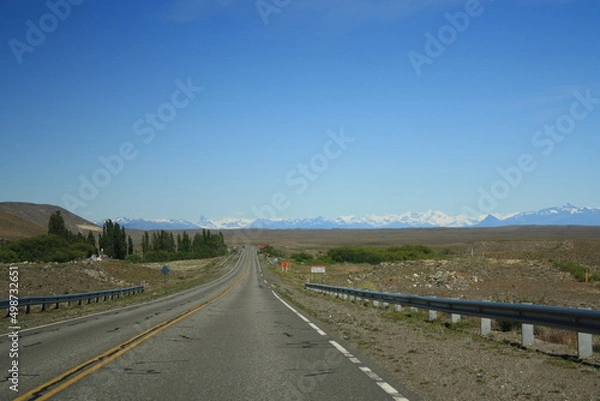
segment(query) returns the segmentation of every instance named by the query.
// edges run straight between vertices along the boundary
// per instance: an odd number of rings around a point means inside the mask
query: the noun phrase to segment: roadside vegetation
[[[384,262],[398,262],[410,260],[416,260],[429,259],[439,255],[429,247],[421,245],[404,245],[402,246],[393,246],[384,248],[380,248],[365,246],[344,246],[331,248],[324,253],[313,255],[307,252],[299,252],[291,254],[290,257],[294,262],[301,264],[315,263],[318,264],[336,264],[341,263],[366,264],[377,265]],[[449,252],[445,249],[442,256],[448,256]]]
[[[428,259],[434,256],[433,250],[428,247],[421,245],[405,245],[401,246],[394,246],[381,249],[379,248],[359,246],[347,246],[330,249],[326,254],[333,262],[342,263],[366,263],[375,265],[384,262],[396,262],[409,260]]]
[[[571,274],[574,278],[581,282],[584,282],[586,278],[586,269],[585,267],[575,263],[551,259],[550,261],[553,265],[566,272]],[[600,281],[600,273],[589,273],[588,279],[590,282],[595,281]]]
[[[23,261],[48,262],[60,262],[62,263],[77,259],[87,258],[96,252],[96,239],[91,231],[86,238],[80,233],[74,234],[67,229],[59,210],[56,213],[52,214],[49,220],[47,234],[24,239],[13,242],[8,242],[0,244],[0,262],[5,263],[13,263]]]
[[[211,258],[226,255],[228,250],[222,233],[214,234],[209,230],[203,229],[201,234],[197,232],[192,239],[185,231],[181,234],[174,235],[172,232],[167,232],[163,230],[150,234],[145,231],[142,239],[141,252],[129,256],[127,260],[135,263],[144,262],[163,262],[168,261]]]

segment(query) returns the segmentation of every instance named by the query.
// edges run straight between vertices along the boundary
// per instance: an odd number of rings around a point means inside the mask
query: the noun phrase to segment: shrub
[[[313,261],[313,256],[305,252],[301,252],[299,253],[295,253],[291,255],[291,257],[295,262],[300,263],[304,263]]]
[[[571,275],[579,281],[585,281],[585,274],[586,268],[583,266],[574,263],[561,261],[552,259],[551,258],[550,262],[563,271],[570,273]],[[600,281],[600,274],[596,273],[594,274],[590,274],[589,279],[591,281]]]
[[[361,263],[378,264],[382,262],[392,262],[410,260],[431,258],[434,252],[428,247],[420,245],[405,245],[399,246],[389,247],[385,249],[381,249],[372,247],[356,246],[347,246],[330,249],[327,253],[327,257],[336,262],[341,263]]]

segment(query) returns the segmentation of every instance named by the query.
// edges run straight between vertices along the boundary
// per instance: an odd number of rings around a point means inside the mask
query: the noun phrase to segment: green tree
[[[167,251],[170,252],[176,252],[176,242],[174,236],[172,232],[170,232],[168,236],[167,247]]]
[[[63,238],[68,239],[70,234],[66,226],[63,218],[60,211],[58,209],[55,213],[50,215],[48,226],[48,234],[55,235],[59,236]]]
[[[93,246],[95,249],[96,245],[96,240],[94,235],[92,231],[89,231],[87,236],[86,239],[86,243]]]
[[[120,226],[119,224],[109,219],[103,224],[103,232],[100,237],[99,242],[100,247],[105,254],[116,259],[124,259],[127,255],[127,240],[125,228]]]
[[[150,248],[150,240],[149,233],[145,231],[142,240],[142,252],[143,254],[147,254],[149,252]]]
[[[179,250],[179,251],[184,253],[188,253],[192,251],[192,243],[189,236],[185,230],[182,235],[181,243],[181,247],[177,249]]]

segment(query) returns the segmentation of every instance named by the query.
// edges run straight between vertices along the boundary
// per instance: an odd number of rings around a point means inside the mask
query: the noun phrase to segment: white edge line
[[[306,318],[290,305],[281,298],[273,291],[272,290],[273,295],[288,308],[301,318],[301,319],[307,323],[311,323],[309,322],[311,321]]]
[[[394,401],[411,401],[405,397],[389,384],[380,377],[368,367],[363,365],[358,368],[363,372],[379,386],[384,391],[391,396]],[[292,311],[311,327],[317,331],[321,336],[326,336],[327,334],[317,326],[311,322],[290,305],[281,298],[272,290],[273,295],[289,309]],[[342,346],[335,341],[331,340],[328,342],[353,363],[356,364],[361,364],[361,362]]]
[[[312,322],[307,324],[315,330],[322,336],[326,336],[327,334],[317,326],[313,323]]]

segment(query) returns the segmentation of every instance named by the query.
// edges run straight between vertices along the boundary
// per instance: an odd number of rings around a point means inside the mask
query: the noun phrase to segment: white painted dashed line
[[[368,377],[375,381],[382,381],[382,379],[368,367],[364,366],[360,366],[359,369],[365,373]]]
[[[395,401],[411,401],[405,397],[392,386],[384,380],[367,366],[362,365],[358,368],[372,380]],[[322,330],[281,298],[272,290],[273,295],[289,309],[298,316],[312,328],[318,332],[322,336],[327,336],[327,334]],[[361,365],[361,361],[358,359],[336,341],[330,340],[329,343],[353,363],[356,364]]]
[[[352,363],[357,364],[361,364],[361,361],[348,351],[342,346],[338,343],[336,341],[330,340],[329,342],[340,352],[352,362]]]
[[[307,323],[310,323],[310,321],[306,318],[290,305],[282,299],[273,291],[272,290],[273,295],[289,309],[302,319],[304,321]]]
[[[393,387],[386,382],[374,372],[369,368],[365,366],[360,366],[359,369],[365,373],[369,378],[376,382],[379,387],[381,388],[396,401],[410,401],[401,394]]]
[[[311,327],[318,332],[317,333],[321,335],[322,336],[327,336],[327,334],[317,326],[313,323],[312,322],[308,323],[310,327]]]

